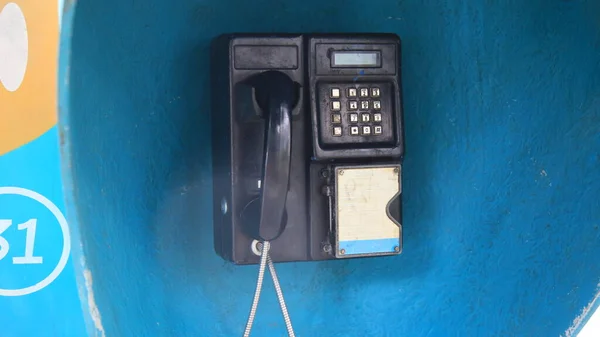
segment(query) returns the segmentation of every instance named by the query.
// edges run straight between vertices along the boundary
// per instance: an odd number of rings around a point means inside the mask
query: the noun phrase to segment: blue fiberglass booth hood
[[[241,336],[249,313],[265,241],[275,266],[295,333],[304,336],[574,336],[596,304],[600,249],[600,46],[599,3],[592,1],[539,0],[498,4],[457,1],[232,1],[186,0],[174,2],[104,1],[66,2],[61,34],[59,94],[62,162],[68,223],[74,228],[73,256],[76,269],[94,283],[80,286],[91,336]],[[279,336],[287,333],[274,283],[266,281],[251,336]]]

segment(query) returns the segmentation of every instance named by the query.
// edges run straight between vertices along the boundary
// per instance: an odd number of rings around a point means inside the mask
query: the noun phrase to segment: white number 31
[[[33,255],[35,240],[37,221],[37,219],[31,219],[18,225],[18,230],[26,230],[25,247],[25,252],[24,256],[16,257],[12,259],[13,264],[43,264],[43,257]],[[0,220],[0,262],[9,253],[10,246],[7,240],[1,234],[8,229],[12,224],[12,220]]]

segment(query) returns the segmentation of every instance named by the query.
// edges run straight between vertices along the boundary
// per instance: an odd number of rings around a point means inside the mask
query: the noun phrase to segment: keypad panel
[[[394,139],[394,129],[393,92],[391,83],[322,83],[318,84],[319,134],[322,145],[367,144],[373,143],[373,145],[392,143]]]

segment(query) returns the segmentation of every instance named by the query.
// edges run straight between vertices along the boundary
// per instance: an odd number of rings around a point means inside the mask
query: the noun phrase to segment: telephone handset
[[[214,240],[216,252],[224,258],[238,264],[258,263],[260,259],[254,246],[257,241],[271,241],[270,257],[276,262],[318,260],[400,254],[402,248],[401,203],[401,162],[403,155],[403,132],[400,78],[400,39],[393,34],[277,35],[232,34],[218,37],[212,45],[212,131],[214,198]]]
[[[277,238],[283,230],[285,224],[284,215],[290,176],[291,150],[291,111],[296,100],[296,85],[289,77],[280,72],[268,71],[250,77],[249,82],[255,90],[255,96],[259,106],[265,113],[266,126],[265,131],[263,170],[261,181],[261,194],[249,204],[245,216],[249,220],[247,226],[250,236],[262,241],[271,241]]]

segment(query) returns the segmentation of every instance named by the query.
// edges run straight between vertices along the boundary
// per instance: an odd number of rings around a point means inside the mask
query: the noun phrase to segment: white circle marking
[[[46,278],[34,285],[25,288],[17,289],[4,289],[0,288],[0,296],[21,296],[30,294],[38,291],[44,288],[50,284],[61,274],[67,263],[70,255],[71,241],[68,223],[65,217],[57,206],[51,201],[39,193],[24,188],[16,187],[0,187],[0,195],[18,195],[27,197],[40,203],[50,210],[59,223],[62,231],[63,239],[63,250],[59,261],[54,269]]]

